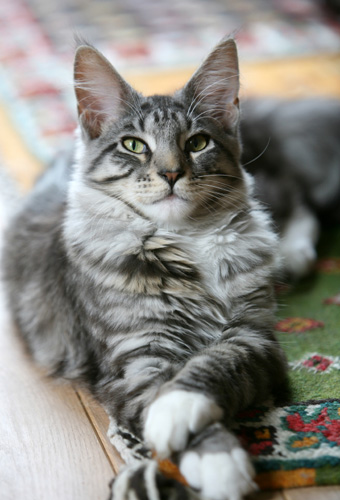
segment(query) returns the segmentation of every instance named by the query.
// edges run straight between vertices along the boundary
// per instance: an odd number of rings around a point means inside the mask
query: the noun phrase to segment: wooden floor
[[[106,439],[107,418],[103,411],[86,395],[72,387],[49,380],[31,362],[11,323],[1,289],[0,292],[0,499],[8,500],[99,500],[107,498],[109,482],[122,464],[122,460]],[[291,61],[274,62],[241,66],[244,93],[298,96],[320,94],[340,96],[340,55]],[[5,162],[24,190],[28,189],[42,167],[26,149],[0,105],[0,154]],[[340,487],[303,488],[272,492],[262,492],[252,497],[253,500],[340,500]],[[187,78],[189,70],[171,75],[150,75],[139,78],[139,88],[148,92],[171,90],[181,85]],[[4,222],[6,210],[0,193],[0,222]],[[128,75],[130,81],[137,82],[137,75]]]

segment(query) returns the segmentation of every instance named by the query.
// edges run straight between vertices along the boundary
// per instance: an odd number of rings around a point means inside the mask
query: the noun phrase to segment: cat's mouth
[[[164,201],[167,201],[180,200],[184,201],[184,199],[176,194],[172,193],[168,195],[164,198]]]
[[[165,196],[154,201],[152,204],[156,204],[162,202],[173,202],[180,201],[184,202],[188,201],[188,200],[174,193],[170,193]]]
[[[143,204],[142,209],[146,216],[157,222],[169,224],[173,224],[176,226],[180,223],[182,223],[186,216],[190,214],[192,210],[192,205],[189,200],[180,195],[173,193],[168,193],[155,200]]]

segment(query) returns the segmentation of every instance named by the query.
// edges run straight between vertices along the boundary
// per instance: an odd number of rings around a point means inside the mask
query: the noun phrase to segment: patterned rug
[[[278,338],[286,353],[290,364],[289,376],[292,390],[293,405],[273,409],[263,408],[252,409],[240,416],[237,422],[236,428],[242,442],[253,458],[258,475],[257,480],[261,488],[268,488],[330,484],[340,484],[340,299],[340,257],[340,231],[333,230],[325,233],[319,246],[320,258],[315,270],[315,274],[295,288],[287,291],[279,296],[280,309],[279,314],[281,318],[276,325]]]

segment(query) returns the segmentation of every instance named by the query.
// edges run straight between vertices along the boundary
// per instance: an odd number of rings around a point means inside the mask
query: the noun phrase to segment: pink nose
[[[164,174],[167,178],[170,184],[174,184],[176,181],[179,175],[179,172],[165,172],[165,174]]]
[[[175,183],[176,183],[178,179],[178,178],[184,173],[180,170],[176,171],[164,171],[159,173],[160,176],[166,179],[170,186],[173,187]]]

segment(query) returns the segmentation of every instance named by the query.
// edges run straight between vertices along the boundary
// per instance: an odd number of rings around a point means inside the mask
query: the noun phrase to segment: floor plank
[[[58,384],[49,380],[32,364],[15,333],[0,295],[0,431],[1,435],[0,456],[0,495],[2,500],[73,500],[77,499],[96,500],[108,497],[108,484],[113,476],[113,470],[85,412],[76,394],[70,386]]]
[[[319,487],[315,487],[297,488],[286,490],[284,492],[284,500],[340,500],[340,486],[321,486]]]
[[[247,497],[247,500],[285,500],[285,499],[282,492],[280,491],[263,491],[256,493]]]
[[[124,462],[116,449],[112,445],[107,436],[107,433],[109,422],[108,416],[102,407],[87,394],[82,391],[78,391],[79,397],[88,416],[88,417],[92,424],[98,438],[101,442],[102,446],[115,473],[118,473],[120,469],[124,464]]]

